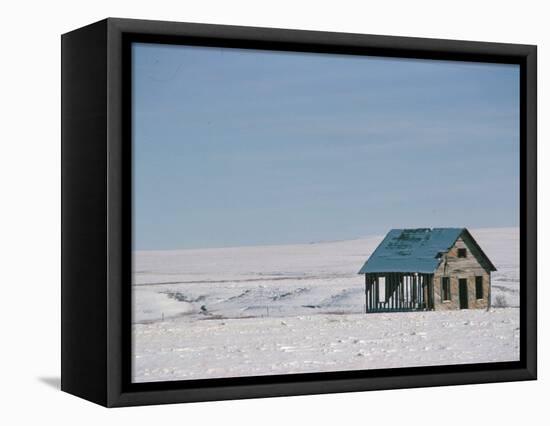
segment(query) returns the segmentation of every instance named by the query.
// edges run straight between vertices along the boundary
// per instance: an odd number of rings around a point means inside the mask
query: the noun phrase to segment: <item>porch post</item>
[[[368,294],[367,288],[368,278],[368,274],[365,274],[365,313],[369,312],[368,311],[368,298],[367,294]]]

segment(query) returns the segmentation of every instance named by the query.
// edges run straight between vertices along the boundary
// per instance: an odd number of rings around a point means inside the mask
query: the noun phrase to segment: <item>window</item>
[[[449,301],[451,300],[451,296],[450,281],[449,277],[442,277],[441,280],[441,291],[442,301]]]
[[[476,289],[476,299],[483,299],[483,277],[481,276],[477,276],[475,277]]]
[[[458,257],[461,258],[466,258],[467,256],[467,252],[466,248],[459,248],[458,251]]]

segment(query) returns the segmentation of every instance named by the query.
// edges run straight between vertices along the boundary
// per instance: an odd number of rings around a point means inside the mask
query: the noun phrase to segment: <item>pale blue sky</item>
[[[291,243],[346,239],[384,233],[394,227],[488,227],[519,226],[519,66],[442,61],[399,59],[146,44],[133,44],[134,248],[139,249],[165,249]]]

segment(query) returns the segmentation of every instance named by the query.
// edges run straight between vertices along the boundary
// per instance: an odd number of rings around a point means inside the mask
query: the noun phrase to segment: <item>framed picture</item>
[[[62,390],[106,406],[119,406],[536,379],[536,46],[118,19],[110,18],[62,36]]]

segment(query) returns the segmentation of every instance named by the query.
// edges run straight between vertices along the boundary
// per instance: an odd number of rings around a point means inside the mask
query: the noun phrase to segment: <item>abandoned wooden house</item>
[[[477,308],[489,308],[491,303],[491,272],[497,270],[466,228],[420,228],[418,229],[392,229],[369,258],[358,273],[365,275],[366,312],[381,312],[431,310],[443,310]]]

